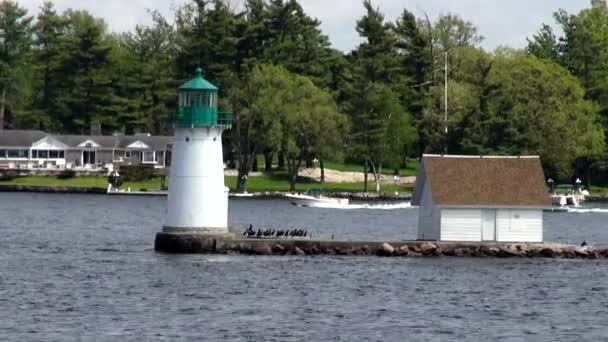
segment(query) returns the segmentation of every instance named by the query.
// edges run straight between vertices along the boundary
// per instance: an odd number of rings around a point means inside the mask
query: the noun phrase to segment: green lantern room
[[[175,125],[179,127],[212,126],[220,125],[229,126],[231,123],[231,115],[228,113],[222,113],[218,112],[218,88],[214,85],[202,77],[202,70],[199,66],[195,72],[194,78],[187,82],[178,88],[178,108],[177,115],[175,119]]]

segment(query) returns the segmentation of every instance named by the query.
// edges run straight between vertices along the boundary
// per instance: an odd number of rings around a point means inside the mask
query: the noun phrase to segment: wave
[[[402,209],[417,208],[416,206],[412,206],[410,202],[400,202],[396,203],[360,203],[362,204],[357,203],[345,205],[327,203],[323,204],[323,209],[334,209],[355,210],[360,209],[383,210],[389,210]],[[316,208],[321,208],[320,206]],[[297,205],[301,207],[303,206]]]
[[[567,208],[567,212],[570,213],[608,213],[608,208]]]

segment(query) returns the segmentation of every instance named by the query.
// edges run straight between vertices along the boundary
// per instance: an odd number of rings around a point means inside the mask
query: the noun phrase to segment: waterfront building
[[[99,170],[116,168],[122,165],[135,165],[142,164],[159,168],[163,168],[168,164],[173,137],[165,136],[154,136],[147,134],[124,135],[120,134],[108,135],[56,135],[37,130],[1,130],[0,135],[0,168],[27,170],[32,172],[41,171],[70,169],[77,170]]]
[[[228,189],[224,183],[224,169],[222,147],[222,132],[231,126],[231,114],[218,112],[218,88],[203,78],[201,69],[197,68],[194,78],[178,88],[178,109],[174,119],[174,140],[169,181],[168,207],[166,220],[162,231],[166,233],[193,232],[204,234],[228,234],[227,224],[228,206]]]
[[[538,156],[467,156],[445,155],[423,155],[411,204],[419,206],[418,240],[461,241],[538,242],[543,241],[543,209],[552,205],[545,184],[540,160]]]

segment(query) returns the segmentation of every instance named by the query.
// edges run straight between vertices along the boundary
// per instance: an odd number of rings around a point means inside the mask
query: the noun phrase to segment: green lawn
[[[105,177],[94,177],[90,176],[80,177],[75,177],[67,179],[58,179],[57,177],[41,176],[27,176],[8,180],[0,181],[0,184],[40,186],[75,187],[92,187],[105,189],[107,186],[107,181]],[[285,173],[277,173],[271,176],[249,177],[247,184],[247,188],[249,192],[279,191],[289,191],[289,183]],[[330,192],[358,192],[363,191],[363,183],[326,183],[321,186],[318,182],[304,180],[297,183],[296,188],[297,191],[305,191],[309,189],[319,189]],[[145,189],[149,191],[160,190],[160,178],[154,178],[149,180],[141,182],[126,182],[121,186],[125,189],[129,187],[133,190],[138,190]],[[397,192],[412,191],[411,186],[398,186],[394,184],[387,184],[382,186],[381,191],[386,192]],[[237,177],[233,176],[225,176],[226,185],[233,191],[236,189]],[[370,180],[369,185],[369,190],[373,190],[374,184]]]
[[[56,177],[48,176],[28,176],[24,177],[20,177],[10,180],[4,180],[0,181],[1,184],[40,186],[73,187],[82,187],[107,188],[107,178],[105,177],[88,176],[76,177],[65,179],[60,179]],[[160,178],[154,178],[152,179],[140,182],[125,182],[122,187],[125,188],[129,187],[133,190],[138,190],[142,189],[151,190],[156,190],[160,189]]]
[[[327,169],[331,169],[340,171],[357,172],[363,172],[363,165],[355,163],[349,163],[330,161],[324,161],[324,167]],[[407,167],[400,169],[400,176],[416,176],[418,169],[419,165],[419,161],[416,159],[412,159],[407,161]],[[264,169],[264,164],[265,160],[263,155],[257,155],[258,166],[258,170],[263,171]],[[392,175],[394,170],[390,168],[383,168],[382,174],[388,175]],[[278,160],[276,156],[274,156],[273,161],[273,168],[276,168],[278,164]],[[317,163],[314,167],[320,167]]]
[[[363,165],[359,164],[340,163],[328,161],[324,163],[324,168],[331,169],[340,171],[357,172],[363,172]],[[408,160],[407,167],[400,169],[400,176],[416,176],[418,170],[419,164],[419,160]],[[388,175],[392,175],[394,170],[389,168],[383,168],[382,174]]]

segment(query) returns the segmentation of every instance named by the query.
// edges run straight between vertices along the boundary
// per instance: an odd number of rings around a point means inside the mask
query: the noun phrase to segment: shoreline
[[[466,242],[422,241],[415,240],[403,241],[350,241],[328,240],[264,238],[236,238],[190,233],[172,233],[158,232],[155,238],[154,247],[157,252],[172,254],[229,254],[282,256],[289,255],[311,256],[326,255],[357,256],[402,257],[485,257],[508,258],[554,258],[577,259],[608,259],[608,248],[595,248],[587,246],[583,247],[572,245],[548,242],[528,243],[506,242]]]
[[[78,187],[56,186],[22,185],[6,184],[0,184],[0,192],[18,192],[41,193],[85,194],[107,195],[118,196],[166,196],[166,193],[155,191],[145,191],[117,192],[108,194],[107,189],[96,187]],[[351,200],[370,201],[409,201],[411,198],[411,193],[405,192],[396,194],[394,193],[382,193],[378,194],[374,193],[352,192],[339,192],[333,193],[327,192],[328,196],[340,198],[347,198]],[[268,191],[263,192],[255,192],[243,194],[229,192],[229,198],[271,199],[284,198],[285,194],[290,192]]]

